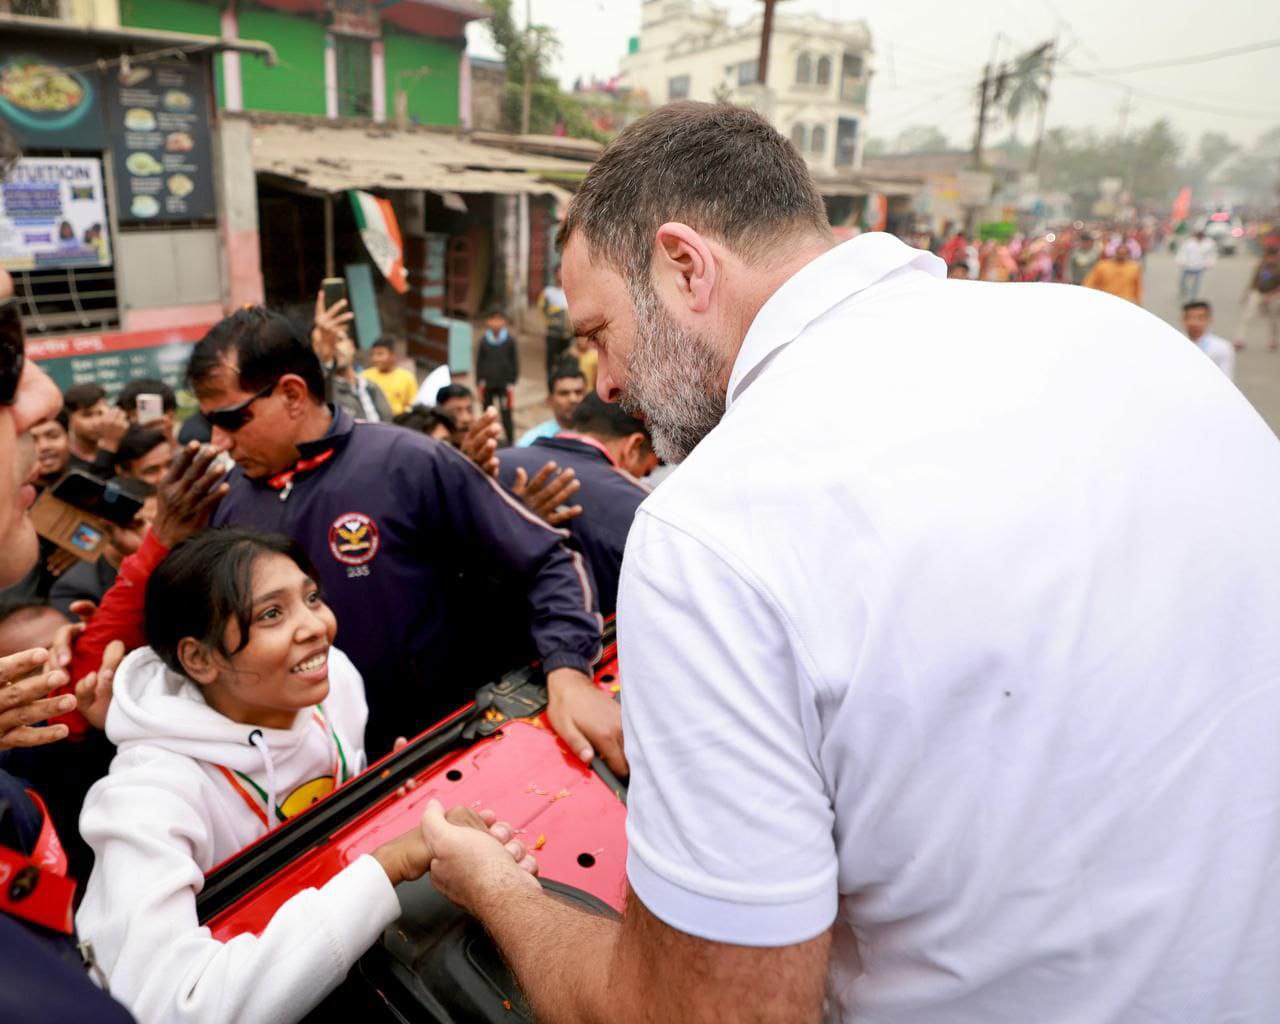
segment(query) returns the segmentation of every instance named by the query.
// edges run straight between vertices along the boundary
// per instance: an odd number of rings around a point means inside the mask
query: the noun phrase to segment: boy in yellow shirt
[[[394,416],[411,407],[418,388],[416,377],[410,370],[398,366],[392,342],[389,338],[382,337],[373,343],[370,352],[373,365],[363,371],[363,376],[380,387],[388,401]]]

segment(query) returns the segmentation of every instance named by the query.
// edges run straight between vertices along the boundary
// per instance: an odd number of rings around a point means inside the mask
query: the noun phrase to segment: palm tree
[[[1016,141],[1018,125],[1023,114],[1033,109],[1039,113],[1039,125],[1031,164],[1033,171],[1039,163],[1040,143],[1043,135],[1044,117],[1053,73],[1054,43],[1047,42],[1017,58],[1011,67],[1002,69],[997,79],[995,101],[999,105],[1003,99],[1003,109],[1009,121],[1012,135]]]

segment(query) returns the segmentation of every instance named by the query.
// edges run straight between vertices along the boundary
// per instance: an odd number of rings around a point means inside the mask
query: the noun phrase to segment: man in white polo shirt
[[[540,1019],[563,1021],[783,1021],[1142,1024],[1280,1020],[1280,441],[1210,363],[1148,312],[1104,294],[1054,285],[1007,287],[946,279],[942,261],[876,233],[833,247],[821,202],[798,154],[757,115],[737,108],[684,103],[667,106],[627,129],[591,170],[566,217],[563,269],[576,329],[600,347],[600,392],[644,413],[660,455],[685,462],[641,508],[626,548],[619,607],[626,749],[631,767],[627,909],[621,924],[586,916],[544,894],[490,838],[446,825],[436,805],[426,815],[436,886],[481,918],[512,964]],[[776,414],[820,380],[831,399],[789,420]],[[1231,531],[1204,530],[1226,503],[1241,512]]]

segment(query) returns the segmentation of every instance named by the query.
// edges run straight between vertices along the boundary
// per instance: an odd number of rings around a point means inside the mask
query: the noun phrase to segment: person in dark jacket
[[[354,342],[348,337],[344,337],[335,344],[335,366],[331,377],[332,395],[335,406],[345,410],[356,420],[388,423],[394,421],[391,407],[380,386],[357,372],[355,367],[356,349]]]
[[[624,768],[618,705],[594,687],[589,673],[600,646],[600,623],[588,570],[563,539],[451,447],[392,425],[361,423],[325,404],[321,364],[301,333],[288,319],[260,308],[247,308],[220,322],[194,347],[187,375],[201,407],[213,426],[213,441],[238,463],[212,525],[232,524],[285,533],[300,542],[317,565],[326,598],[341,624],[337,642],[364,676],[370,712],[366,746],[372,758],[389,751],[395,736],[421,729],[471,696],[475,687],[512,667],[513,640],[530,638],[547,677],[552,724],[574,752],[588,761],[594,752]],[[489,604],[467,599],[461,581],[476,584],[491,577],[503,582],[506,592],[523,594],[525,623],[517,630],[491,618]]]
[[[518,345],[509,331],[507,317],[501,310],[493,310],[488,315],[485,332],[477,349],[476,362],[476,379],[481,391],[481,406],[497,405],[505,431],[507,445],[513,444],[515,438],[512,411],[515,385],[519,377]]]
[[[580,486],[573,499],[580,512],[567,526],[585,555],[597,587],[602,615],[611,615],[616,608],[617,589],[625,542],[638,506],[651,491],[642,481],[658,463],[646,425],[591,393],[576,407],[570,429],[552,437],[539,438],[531,446],[505,449],[498,451],[499,478],[508,488],[518,483],[518,473],[522,471],[525,479],[533,479],[549,460],[564,470],[572,470]]]

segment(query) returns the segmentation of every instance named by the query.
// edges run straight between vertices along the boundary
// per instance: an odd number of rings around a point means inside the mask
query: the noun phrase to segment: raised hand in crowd
[[[69,668],[73,658],[76,639],[84,632],[89,621],[97,611],[97,604],[89,600],[79,600],[69,603],[68,610],[80,621],[67,623],[57,629],[49,649],[53,666],[64,670]]]
[[[512,491],[521,498],[529,509],[552,526],[559,526],[581,515],[582,506],[566,504],[580,490],[581,484],[572,468],[560,470],[554,461],[548,461],[530,480],[523,467],[517,468],[515,479],[512,484]]]
[[[98,669],[87,674],[75,684],[76,708],[92,726],[99,730],[105,730],[105,720],[112,696],[112,686],[114,674],[125,654],[125,646],[120,640],[114,640],[108,646]]]
[[[178,453],[157,490],[157,512],[150,529],[159,542],[169,549],[208,526],[213,510],[229,490],[222,464],[217,461],[220,453],[212,446],[191,442]]]
[[[36,724],[76,709],[76,698],[70,695],[50,697],[50,693],[67,684],[68,674],[56,665],[49,650],[37,648],[0,658],[0,751],[17,748],[38,746],[64,739],[68,734],[68,727],[62,724],[42,725]]]
[[[498,473],[499,461],[496,456],[502,431],[498,410],[489,406],[473,423],[465,435],[460,448],[463,454],[489,475],[496,477]]]
[[[337,343],[347,335],[346,324],[354,319],[354,313],[348,309],[347,299],[340,299],[331,306],[325,307],[323,288],[316,295],[313,325],[310,336],[312,347],[323,365],[328,366],[335,361]]]
[[[121,441],[130,426],[128,415],[124,409],[113,405],[104,412],[99,422],[98,433],[98,448],[113,453],[117,451]]]

